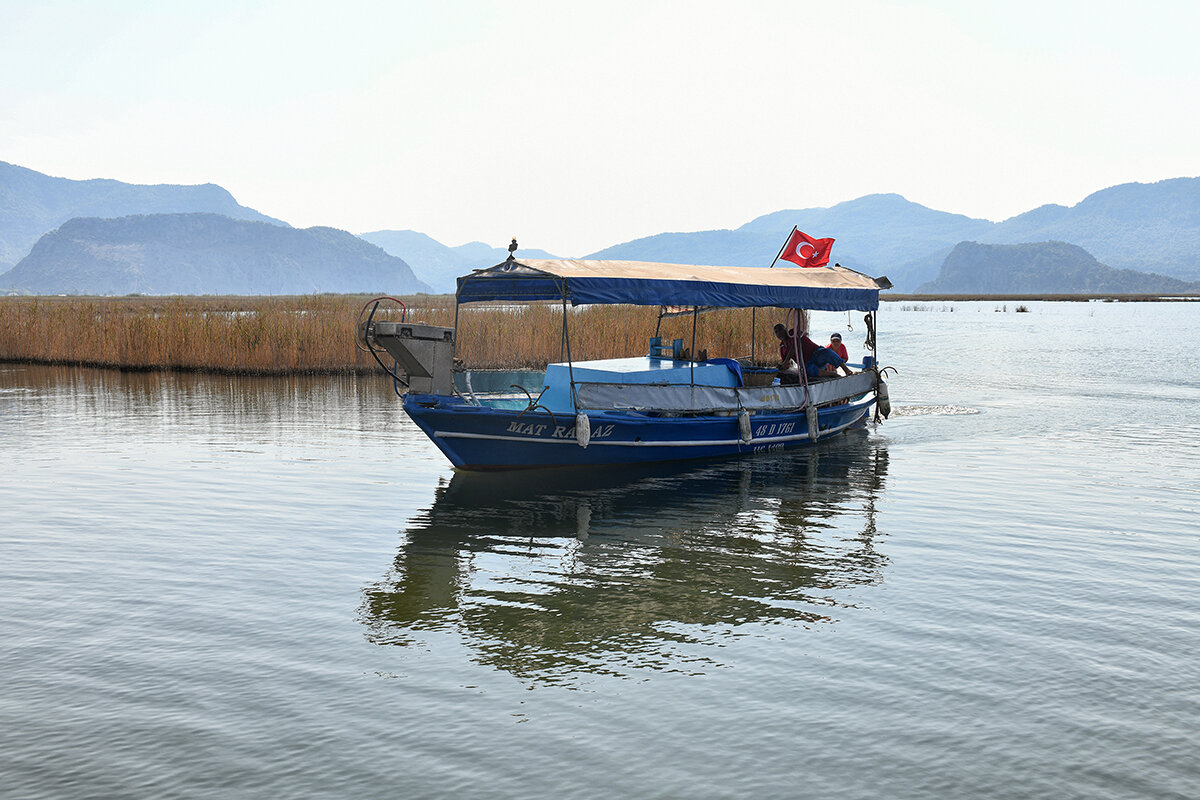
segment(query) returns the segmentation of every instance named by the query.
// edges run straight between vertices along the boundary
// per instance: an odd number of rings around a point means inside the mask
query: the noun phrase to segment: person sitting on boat
[[[794,331],[790,331],[782,324],[775,324],[774,333],[780,341],[779,347],[780,361],[778,374],[781,385],[799,384],[798,368],[799,360],[796,353]]]
[[[830,349],[819,345],[805,334],[801,334],[799,341],[800,348],[807,375],[811,378],[836,376],[838,369],[843,369],[848,376],[854,373],[847,365],[845,359]],[[789,331],[781,324],[777,324],[774,330],[776,335],[780,340],[780,384],[798,383],[798,371],[792,366],[797,362],[795,347],[796,340],[794,331]]]
[[[835,331],[830,335],[830,342],[827,346],[830,350],[837,354],[844,361],[848,360],[848,350],[842,342],[842,337],[840,333]]]
[[[853,375],[852,370],[848,367],[844,358],[829,348],[818,345],[805,334],[800,335],[800,347],[807,373],[809,377],[835,377],[839,368],[843,370],[846,375]]]

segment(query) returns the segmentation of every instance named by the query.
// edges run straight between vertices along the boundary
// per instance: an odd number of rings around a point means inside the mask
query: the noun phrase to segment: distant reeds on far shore
[[[373,364],[369,356],[355,348],[352,335],[355,317],[366,298],[329,295],[289,297],[12,297],[0,298],[0,359],[141,370],[190,370],[245,374],[331,373],[365,369]]]
[[[316,295],[287,297],[0,297],[0,361],[81,365],[132,370],[182,370],[242,374],[350,373],[376,369],[373,359],[354,345],[354,325],[369,296]],[[567,357],[560,305],[534,305],[515,307],[466,306],[460,311],[457,355],[474,368],[539,368]],[[647,337],[655,333],[656,307],[596,306],[568,311],[571,357],[579,359],[624,357],[646,353]],[[770,312],[760,310],[754,326],[750,309],[715,311],[697,316],[695,348],[714,356],[750,356],[752,329],[758,328],[754,351],[760,360],[772,360],[776,344],[771,332]],[[408,320],[453,327],[456,312],[452,296],[403,298],[409,307]],[[663,319],[661,333],[666,342],[679,337],[690,350],[692,339],[692,316]],[[398,306],[381,303],[377,319],[399,320]]]

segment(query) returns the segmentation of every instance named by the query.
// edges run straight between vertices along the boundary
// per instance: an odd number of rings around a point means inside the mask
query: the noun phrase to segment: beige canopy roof
[[[631,278],[640,279],[698,281],[747,284],[765,283],[770,285],[836,288],[857,288],[880,289],[876,279],[840,266],[812,268],[776,268],[691,265],[649,262],[609,260],[546,259],[520,259],[517,263],[550,274],[563,277]]]
[[[878,307],[878,290],[892,286],[885,278],[877,279],[841,266],[810,268],[774,268],[692,265],[629,261],[557,259],[513,259],[458,279],[458,301],[566,299],[574,304],[597,303],[627,303],[643,305],[712,305],[730,307],[773,306],[833,310],[872,309]]]

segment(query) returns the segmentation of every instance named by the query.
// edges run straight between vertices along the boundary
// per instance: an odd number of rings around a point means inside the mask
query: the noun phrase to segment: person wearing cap
[[[829,348],[821,346],[802,333],[799,339],[800,349],[804,364],[809,377],[829,377],[836,376],[839,368],[847,375],[852,375],[852,371],[841,356]]]
[[[808,376],[812,378],[835,376],[840,367],[848,376],[853,373],[842,357],[830,349],[819,345],[802,332],[797,339],[794,330],[788,330],[781,323],[774,326],[774,333],[780,341],[780,368],[778,374],[781,384],[798,383],[798,361],[802,362]],[[798,342],[801,358],[796,360],[796,346]]]
[[[830,337],[830,343],[826,346],[838,355],[844,361],[848,359],[848,352],[845,346],[842,342],[842,335],[838,332],[833,332]]]

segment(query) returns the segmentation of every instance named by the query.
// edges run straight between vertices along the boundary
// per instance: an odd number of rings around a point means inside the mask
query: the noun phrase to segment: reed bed
[[[181,370],[247,374],[349,373],[375,369],[374,360],[354,346],[354,324],[368,296],[318,295],[295,297],[133,297],[111,298],[67,297],[0,297],[0,360],[81,365],[136,370]],[[460,314],[458,356],[474,368],[540,368],[566,357],[561,305],[540,304],[527,306],[464,306]],[[645,354],[648,337],[655,333],[656,307],[596,306],[567,310],[571,356],[577,360]],[[696,347],[712,356],[750,356],[751,310],[719,310],[697,316]],[[403,298],[411,309],[408,320],[452,327],[456,315],[452,296]],[[776,349],[770,312],[760,310],[757,317],[759,361],[772,361]],[[664,340],[683,339],[685,348],[692,348],[692,317],[664,318],[660,332]],[[383,303],[376,319],[399,319],[398,310]]]
[[[478,367],[519,368],[542,368],[548,363],[565,360],[568,354],[563,334],[563,313],[560,305],[532,305],[517,309],[498,309],[483,307],[464,307],[460,314],[458,353],[467,364]],[[567,311],[570,355],[575,360],[622,357],[646,354],[649,337],[656,331],[657,307],[627,306],[592,306]],[[747,357],[751,355],[752,316],[750,309],[723,309],[697,315],[695,349],[714,357]],[[775,358],[778,343],[770,330],[775,318],[760,311],[758,315],[758,340],[754,348],[759,360],[770,361]],[[692,316],[664,318],[659,334],[668,345],[675,338],[683,339],[684,349],[692,350]]]
[[[211,371],[244,374],[349,372],[373,366],[369,356],[355,349],[352,334],[355,317],[366,298],[320,295],[300,297],[256,297],[0,298],[0,356],[3,360],[74,364],[129,369],[167,369]]]

